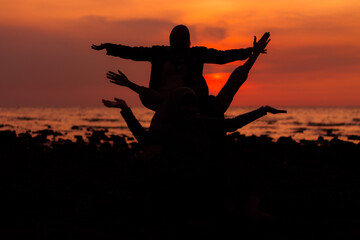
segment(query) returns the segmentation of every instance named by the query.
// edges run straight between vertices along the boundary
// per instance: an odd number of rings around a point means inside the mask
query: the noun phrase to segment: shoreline
[[[111,141],[112,136],[119,136],[123,137],[131,142],[135,140],[128,128],[124,126],[117,127],[105,126],[77,125],[73,125],[68,131],[60,130],[53,130],[49,124],[46,128],[41,128],[38,130],[26,130],[18,131],[13,129],[14,127],[3,123],[0,127],[0,133],[4,133],[8,132],[10,134],[21,138],[23,136],[40,139],[44,142],[59,142],[68,141],[75,142],[80,140],[89,143],[91,142],[90,138],[96,135],[101,138],[102,141]],[[272,141],[277,142],[281,138],[289,138],[299,143],[306,142],[310,142],[325,141],[330,141],[334,139],[337,139],[341,141],[348,142],[356,144],[360,144],[360,135],[351,134],[349,135],[341,135],[334,133],[337,129],[330,128],[328,129],[322,129],[326,134],[320,134],[316,137],[306,139],[304,138],[294,138],[294,136],[283,136],[271,137],[271,135],[266,134],[256,135],[254,134],[250,135],[242,134],[241,129],[232,133],[228,133],[227,135],[235,134],[239,134],[244,137],[264,137],[272,139]],[[117,129],[128,130],[123,133],[115,134],[110,130]],[[304,131],[304,129],[300,128],[298,129],[294,129],[295,133]],[[83,131],[81,132],[70,132],[72,131]],[[9,126],[12,128],[5,128]]]
[[[256,136],[267,135],[275,139],[275,141],[282,136],[290,136],[297,141],[304,139],[311,140],[317,140],[318,136],[323,136],[325,139],[330,140],[337,135],[339,139],[346,141],[360,142],[360,108],[304,108],[289,108],[287,114],[276,116],[268,115],[240,129],[239,132],[248,136],[255,134]],[[14,130],[18,133],[40,131],[48,129],[55,131],[64,135],[55,137],[76,141],[74,135],[81,135],[87,142],[86,134],[92,134],[92,129],[99,131],[108,129],[107,135],[124,135],[132,136],[125,123],[118,112],[112,109],[108,109],[100,108],[74,109],[65,108],[57,109],[53,108],[41,109],[40,108],[28,109],[19,108],[18,110],[4,109],[0,117],[0,130]],[[139,119],[144,127],[148,127],[152,118],[153,112],[145,108],[135,108],[134,113]],[[234,117],[253,109],[250,107],[246,108],[242,107],[231,107],[227,112],[227,117]]]

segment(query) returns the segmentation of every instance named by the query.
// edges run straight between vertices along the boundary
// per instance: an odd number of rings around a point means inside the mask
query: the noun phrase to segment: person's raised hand
[[[118,69],[118,73],[117,73],[110,71],[107,74],[107,78],[110,79],[110,82],[121,86],[126,86],[129,82],[128,78],[119,70]]]
[[[267,46],[271,39],[269,39],[270,35],[269,31],[268,33],[267,31],[261,38],[258,42],[256,36],[254,36],[253,49],[254,53],[265,53],[266,55],[267,51],[266,46]]]

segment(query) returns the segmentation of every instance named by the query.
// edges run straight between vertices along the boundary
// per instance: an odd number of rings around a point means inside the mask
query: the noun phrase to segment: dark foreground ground
[[[206,205],[207,217],[194,219],[189,212],[182,214],[173,209],[180,209],[181,202],[167,202],[159,208],[152,208],[149,199],[154,193],[151,189],[161,192],[157,187],[151,186],[148,175],[149,171],[139,158],[142,147],[136,143],[127,144],[125,137],[114,136],[108,137],[102,132],[94,132],[85,143],[80,137],[77,142],[61,140],[49,141],[54,133],[50,129],[36,134],[17,134],[11,131],[0,131],[1,216],[5,221],[1,226],[2,239],[14,238],[19,239],[206,239],[214,238],[219,239],[360,239],[360,145],[335,139],[328,141],[323,140],[294,142],[291,138],[281,138],[276,142],[266,137],[245,137],[236,133],[228,136],[228,156],[236,160],[242,174],[251,169],[260,174],[267,184],[259,208],[277,218],[272,221],[248,218],[240,212],[222,211],[231,207],[219,201]],[[170,186],[159,195],[165,197]],[[216,189],[212,195],[217,195]]]

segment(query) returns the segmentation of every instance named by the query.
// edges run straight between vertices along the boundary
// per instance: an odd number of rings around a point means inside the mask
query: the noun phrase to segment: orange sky
[[[317,1],[303,0],[256,0],[252,1],[226,0],[189,0],[173,2],[158,0],[134,0],[130,1],[114,0],[30,0],[0,0],[0,52],[0,69],[2,74],[0,82],[0,106],[101,106],[100,100],[104,98],[121,97],[127,100],[132,106],[140,104],[136,95],[127,89],[111,85],[105,77],[106,71],[120,69],[132,80],[143,85],[147,85],[150,73],[150,64],[145,62],[136,62],[108,56],[103,52],[97,52],[90,49],[91,44],[106,42],[120,43],[135,46],[167,45],[169,33],[174,25],[181,24],[187,25],[191,32],[192,46],[199,45],[221,49],[243,48],[251,46],[254,34],[260,37],[265,31],[270,31],[272,39],[268,47],[268,54],[260,56],[252,70],[247,81],[235,97],[233,105],[259,106],[267,104],[277,106],[360,106],[360,4],[359,0],[321,0]],[[242,62],[238,61],[227,65],[206,65],[204,71],[211,93],[216,94],[231,72]]]

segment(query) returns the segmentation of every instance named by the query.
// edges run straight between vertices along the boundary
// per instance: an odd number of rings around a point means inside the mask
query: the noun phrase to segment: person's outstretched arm
[[[243,49],[233,49],[227,50],[221,51],[223,50],[209,49],[205,49],[204,53],[204,63],[208,63],[223,64],[232,62],[238,60],[244,60],[252,56],[257,49],[256,48],[255,43],[253,47],[251,47]],[[266,49],[264,49],[259,52],[261,53],[266,53]],[[265,33],[263,37],[268,34],[270,33]]]
[[[119,70],[118,69],[118,73],[117,73],[110,71],[107,74],[107,78],[110,79],[110,82],[118,85],[127,87],[129,88],[138,94],[143,105],[148,108],[154,111],[156,111],[158,108],[162,103],[164,99],[163,95],[161,94],[157,91],[146,87],[140,86],[132,82]]]
[[[263,106],[253,111],[243,114],[231,119],[225,119],[225,131],[228,132],[236,131],[238,129],[258,119],[264,116],[268,113],[276,114],[281,113],[287,113],[287,111],[285,110],[279,110],[269,106]]]
[[[288,112],[284,110],[279,110],[271,107],[269,106],[264,106],[266,107],[261,107],[255,110],[238,116],[234,118],[226,119],[221,119],[211,118],[201,117],[202,123],[203,121],[203,126],[206,126],[209,130],[216,129],[221,131],[230,132],[236,131],[238,129],[264,116],[268,113],[276,114],[280,113],[284,113]]]
[[[132,47],[119,44],[103,43],[105,44],[96,45],[94,44],[90,47],[95,50],[104,50],[104,48],[107,52],[107,55],[115,56],[136,61],[150,61],[152,60],[153,52],[152,48],[146,47]]]
[[[115,101],[104,100],[104,98],[102,101],[105,106],[111,108],[120,108],[121,110],[120,112],[129,128],[132,133],[139,143],[145,142],[144,141],[146,133],[146,131],[145,130],[136,118],[127,104],[124,100],[116,98],[114,98]]]
[[[266,54],[267,53],[267,49],[266,48],[271,39],[269,39],[271,33],[267,32],[261,37],[260,41],[256,41],[256,36],[254,36],[254,43],[253,52],[250,56],[248,60],[241,66],[240,66],[234,70],[230,76],[228,81],[237,81],[239,86],[241,86],[246,79],[248,73],[254,64],[260,54],[262,53]],[[231,79],[236,79],[234,80]]]
[[[237,67],[231,74],[229,78],[225,84],[216,97],[215,106],[220,112],[225,113],[232,101],[235,95],[244,82],[247,80],[249,71],[257,59],[260,53],[267,53],[266,47],[270,40],[270,34],[266,32],[258,42],[256,41],[256,37],[254,37],[254,52],[244,64],[244,65]]]
[[[224,64],[232,62],[238,60],[244,60],[250,57],[253,51],[253,47],[248,47],[250,48],[241,49],[219,50],[211,48],[204,48],[203,56],[204,62],[205,63]]]
[[[107,78],[110,79],[110,83],[112,83],[129,88],[138,94],[140,94],[141,91],[143,87],[136,84],[132,82],[127,78],[125,74],[123,74],[119,69],[117,73],[110,71],[107,74]]]
[[[253,45],[254,45],[252,54],[243,66],[246,69],[244,70],[250,71],[250,70],[260,54],[261,53],[267,53],[266,47],[270,41],[272,39],[268,38],[270,37],[270,33],[268,32],[266,32],[257,43],[256,38],[256,36],[254,36],[254,41]]]

